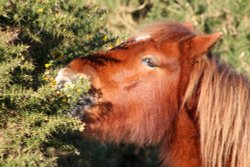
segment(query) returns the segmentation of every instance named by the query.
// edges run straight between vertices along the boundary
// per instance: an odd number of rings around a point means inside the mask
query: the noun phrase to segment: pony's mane
[[[199,97],[197,109],[197,116],[200,129],[200,134],[201,154],[203,162],[203,166],[208,167],[224,167],[231,163],[231,167],[250,167],[250,106],[249,108],[250,100],[250,82],[242,75],[237,74],[229,69],[230,68],[223,64],[219,64],[217,60],[214,59],[210,60],[206,57],[203,57],[194,67],[190,77],[190,81],[186,93],[184,103],[185,103],[193,96],[194,92],[199,92]]]
[[[129,39],[134,39],[135,41],[140,40],[149,39],[149,38],[153,39],[153,40],[161,43],[167,40],[170,41],[180,41],[185,40],[195,35],[195,33],[189,28],[183,24],[179,23],[163,22],[159,22],[155,23],[146,25],[143,26],[138,29],[136,35],[133,36]]]

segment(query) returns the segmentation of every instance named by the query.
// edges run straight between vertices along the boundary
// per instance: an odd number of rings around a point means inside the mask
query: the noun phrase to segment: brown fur
[[[95,97],[95,105],[86,112],[84,120],[87,124],[85,133],[104,141],[136,143],[142,146],[146,144],[160,144],[161,148],[160,158],[163,166],[178,167],[222,167],[227,166],[236,167],[248,167],[250,160],[249,120],[250,84],[242,75],[238,75],[230,71],[228,67],[219,64],[209,57],[209,50],[220,37],[220,33],[209,35],[197,35],[193,30],[191,24],[167,23],[162,22],[151,26],[145,27],[143,31],[132,37],[126,42],[108,51],[91,56],[76,59],[71,62],[68,67],[63,69],[63,73],[68,70],[89,76],[94,90],[99,95]],[[142,62],[146,58],[151,58],[158,67],[150,68]],[[58,83],[61,77],[57,77]]]

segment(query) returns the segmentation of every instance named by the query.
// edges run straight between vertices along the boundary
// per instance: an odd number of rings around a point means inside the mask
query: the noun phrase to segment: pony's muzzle
[[[74,82],[77,78],[77,75],[70,69],[66,67],[66,68],[61,69],[58,73],[55,79],[56,81],[56,88],[60,90],[61,89],[65,87],[65,85],[69,85],[72,86],[73,84],[73,80]]]
[[[87,94],[82,94],[81,96],[70,109],[68,113],[70,116],[83,120],[83,118],[87,111],[95,104],[95,100],[93,91],[90,90]],[[66,85],[73,87],[76,80],[79,79],[79,75],[76,75],[70,68],[66,67],[66,68],[61,69],[58,73],[55,79],[56,81],[56,89],[60,90],[65,88],[68,86]],[[82,76],[84,76],[83,73]]]

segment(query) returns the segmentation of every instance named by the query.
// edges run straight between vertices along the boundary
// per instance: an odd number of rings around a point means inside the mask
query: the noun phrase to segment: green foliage
[[[71,133],[83,130],[83,125],[80,121],[67,116],[66,112],[74,105],[78,98],[89,89],[89,84],[86,80],[82,79],[75,83],[74,87],[67,88],[66,91],[57,91],[55,87],[55,75],[59,68],[67,63],[75,57],[86,55],[103,48],[105,45],[109,45],[116,40],[101,24],[106,12],[93,5],[88,5],[81,0],[75,0],[71,1],[63,0],[33,0],[19,1],[1,0],[0,5],[0,107],[0,166],[57,166],[57,155],[50,154],[50,148],[54,148],[55,146],[48,147],[48,143],[59,141],[52,136],[60,133],[62,137],[66,133]],[[77,148],[62,142],[57,142],[58,150],[64,148],[68,148],[68,152],[74,155],[78,153]]]

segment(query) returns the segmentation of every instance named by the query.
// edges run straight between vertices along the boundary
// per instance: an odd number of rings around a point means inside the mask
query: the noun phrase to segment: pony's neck
[[[192,72],[190,77],[188,76],[180,76],[185,79],[181,81],[181,88],[184,88],[180,92],[179,96],[181,97],[179,104],[180,110],[178,116],[175,121],[173,132],[165,135],[169,137],[164,138],[165,141],[162,142],[162,147],[160,158],[163,162],[163,166],[178,167],[200,167],[202,164],[202,160],[200,152],[200,147],[199,128],[197,124],[196,117],[196,112],[198,101],[199,91],[198,90],[199,80],[202,75],[202,71],[198,74],[194,74],[196,79],[194,83],[190,83],[195,86],[190,88],[189,83],[190,78],[193,77]],[[205,68],[205,63],[198,68]]]
[[[160,156],[161,160],[162,160],[163,166],[180,167],[200,167],[201,165],[200,147],[198,129],[193,122],[193,121],[184,109],[180,112],[180,115],[176,121],[176,125],[174,131],[172,139],[166,139],[166,140],[162,142],[162,148]]]

